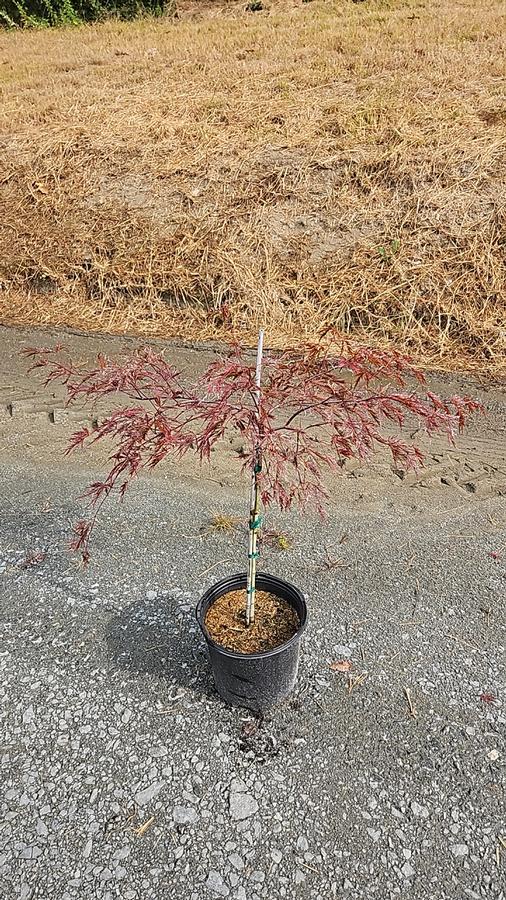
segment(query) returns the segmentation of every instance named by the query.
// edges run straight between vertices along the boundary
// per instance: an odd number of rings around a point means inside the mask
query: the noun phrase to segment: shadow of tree
[[[106,629],[106,642],[110,656],[117,666],[135,673],[158,676],[176,685],[210,695],[215,695],[214,687],[205,645],[195,620],[193,608],[187,603],[174,598],[169,593],[154,600],[141,599],[130,605],[111,619]]]

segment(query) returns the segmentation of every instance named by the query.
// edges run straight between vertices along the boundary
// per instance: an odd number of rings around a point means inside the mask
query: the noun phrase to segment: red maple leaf
[[[329,664],[330,669],[335,672],[347,673],[352,669],[352,664],[350,660],[344,659],[346,660],[338,660],[334,661]]]

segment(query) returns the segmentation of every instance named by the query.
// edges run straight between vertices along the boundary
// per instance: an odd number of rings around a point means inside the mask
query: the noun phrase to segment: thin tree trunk
[[[255,611],[256,577],[256,561],[258,557],[257,543],[258,531],[260,526],[259,505],[259,493],[258,476],[262,466],[260,446],[255,448],[255,459],[252,474],[250,498],[248,554],[247,587],[246,620],[248,626],[253,623]],[[260,413],[260,401],[261,393],[260,389],[264,331],[260,329],[258,342],[255,381],[256,387],[255,396],[257,421],[259,421]]]

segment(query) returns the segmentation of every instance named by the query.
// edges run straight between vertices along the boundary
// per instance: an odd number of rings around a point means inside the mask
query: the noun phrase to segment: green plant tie
[[[261,472],[262,470],[262,464],[259,462],[255,464],[254,469],[254,473],[257,474]]]
[[[259,550],[250,554],[248,554],[248,558],[250,559],[259,558],[260,554]]]
[[[259,528],[262,522],[263,518],[261,515],[254,519],[252,523],[251,521],[249,526],[250,530],[255,530]]]

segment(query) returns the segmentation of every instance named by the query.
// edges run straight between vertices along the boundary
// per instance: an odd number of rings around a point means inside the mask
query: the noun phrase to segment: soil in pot
[[[226,649],[239,653],[249,654],[271,650],[288,641],[298,631],[300,623],[297,613],[287,601],[269,592],[258,590],[255,595],[255,620],[248,628],[246,624],[246,590],[235,590],[227,593],[220,597],[210,606],[205,619],[205,626],[212,640]]]

